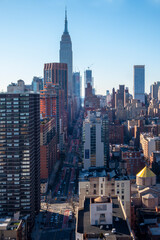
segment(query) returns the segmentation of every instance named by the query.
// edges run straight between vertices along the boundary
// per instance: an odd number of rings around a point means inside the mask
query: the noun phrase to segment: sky
[[[94,84],[97,94],[105,94],[107,89],[111,91],[113,87],[118,88],[119,84],[125,84],[129,89],[132,94],[133,90],[133,65],[145,65],[145,87],[147,93],[150,89],[150,85],[156,81],[160,81],[160,0],[0,0],[0,90],[6,91],[7,85],[20,79],[24,80],[26,84],[30,84],[34,76],[43,76],[43,69],[44,63],[55,62],[59,62],[59,53],[60,41],[64,28],[64,18],[65,6],[67,6],[69,32],[72,40],[73,58],[73,71],[80,71],[84,80],[84,72],[88,67],[93,70]]]

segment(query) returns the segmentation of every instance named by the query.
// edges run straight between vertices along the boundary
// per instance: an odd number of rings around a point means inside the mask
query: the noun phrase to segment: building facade
[[[84,167],[85,169],[89,169],[91,167],[102,167],[106,166],[109,154],[109,137],[108,120],[107,116],[102,118],[100,114],[100,112],[89,112],[89,113],[88,117],[84,120],[83,125],[83,144],[84,156],[83,161]]]
[[[90,84],[92,87],[93,89],[93,83],[92,70],[89,70],[89,69],[85,71],[84,74],[84,78],[85,88],[86,88],[88,83],[90,83]]]
[[[56,86],[58,85],[60,89],[64,91],[65,98],[64,100],[64,104],[66,111],[68,108],[68,85],[67,68],[67,64],[61,63],[46,63],[48,64],[44,64],[44,86],[46,87],[48,83],[51,83]]]
[[[135,65],[134,68],[134,82],[133,95],[134,99],[140,100],[140,102],[145,103],[145,66],[143,65]]]
[[[0,96],[0,157],[0,200],[1,198],[0,207],[0,216],[12,216],[19,211],[21,216],[28,215],[30,218],[31,225],[34,221],[35,214],[39,212],[40,206],[40,113],[39,94],[25,93],[18,94],[8,93],[1,93]]]
[[[73,66],[72,48],[72,44],[70,36],[68,30],[67,12],[65,12],[65,26],[63,34],[61,38],[60,45],[60,49],[59,53],[60,63],[66,63],[68,68],[68,96],[69,98],[72,97],[73,92],[72,91],[72,72]]]
[[[104,170],[100,172],[101,171],[97,171],[85,173],[85,172],[80,174],[79,185],[79,206],[81,207],[83,203],[85,197],[108,196],[118,196],[121,200],[125,210],[128,217],[130,221],[130,182],[129,178],[116,175],[114,171],[110,173],[106,173]]]
[[[41,91],[39,90],[43,90],[43,78],[39,77],[33,77],[32,86],[32,90],[36,93]]]
[[[57,158],[57,143],[56,124],[56,119],[54,118],[50,118],[52,119],[44,119],[41,121],[40,128],[40,175],[41,179],[48,180],[56,162]]]

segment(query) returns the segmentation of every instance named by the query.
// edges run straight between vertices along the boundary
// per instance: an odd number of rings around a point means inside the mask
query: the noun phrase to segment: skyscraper
[[[90,83],[90,84],[92,87],[93,89],[93,83],[92,70],[89,70],[89,69],[85,71],[84,74],[84,78],[85,88],[86,88],[88,83]]]
[[[39,77],[35,77],[37,76],[33,77],[32,84],[32,90],[36,93],[40,92],[40,90],[43,90],[43,78]]]
[[[68,97],[72,97],[72,60],[72,44],[70,36],[68,30],[67,12],[68,11],[65,11],[65,26],[63,34],[61,38],[60,45],[59,58],[60,56],[60,63],[66,63],[68,67]]]
[[[134,99],[140,100],[143,103],[145,103],[145,66],[143,65],[135,65],[134,68],[134,80],[133,95]]]
[[[38,214],[40,207],[40,116],[40,111],[39,94],[29,93],[1,93],[0,96],[0,163],[0,216],[13,216],[17,211],[22,216],[29,215],[31,224],[33,224],[36,211]]]
[[[115,108],[118,108],[119,104],[120,105],[124,107],[124,92],[125,86],[123,85],[119,85],[119,88],[115,94]]]
[[[80,72],[74,72],[73,75],[73,92],[74,96],[78,97],[79,99],[81,96],[81,79]]]
[[[47,83],[52,83],[54,85],[58,85],[60,89],[64,91],[65,98],[63,103],[64,103],[65,108],[67,111],[68,105],[68,93],[67,95],[68,90],[68,86],[67,69],[67,64],[61,63],[47,63],[45,64],[44,65],[44,86],[47,86]]]
[[[80,72],[77,72],[73,73],[73,88],[74,104],[74,109],[73,109],[75,114],[74,118],[76,118],[77,113],[78,114],[81,104],[81,79]]]
[[[151,98],[154,99],[158,99],[158,90],[160,86],[160,81],[156,82],[158,83],[154,82],[155,83],[151,85]]]

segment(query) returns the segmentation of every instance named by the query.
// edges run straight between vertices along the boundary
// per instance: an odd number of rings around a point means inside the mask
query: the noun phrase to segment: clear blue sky
[[[111,90],[113,86],[117,89],[119,84],[124,84],[129,87],[131,93],[133,86],[133,64],[146,64],[146,91],[149,92],[150,83],[160,80],[160,0],[61,0],[0,0],[0,89],[5,91],[7,85],[11,82],[15,82],[20,78],[29,84],[32,80],[33,76],[43,76],[43,65],[47,62],[59,62],[59,42],[64,29],[64,13],[65,5],[67,5],[68,13],[69,31],[71,36],[73,49],[73,70],[80,70],[82,77],[84,77],[84,71],[87,67],[92,65],[93,74],[97,93],[104,94],[107,89]]]

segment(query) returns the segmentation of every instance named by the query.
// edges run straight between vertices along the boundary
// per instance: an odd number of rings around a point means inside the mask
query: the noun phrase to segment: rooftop
[[[85,181],[89,181],[90,178],[99,177],[108,177],[110,179],[115,178],[115,180],[129,180],[128,176],[119,174],[116,170],[108,171],[107,173],[106,169],[102,168],[91,168],[88,170],[82,170],[79,175],[79,180],[80,182]]]
[[[98,236],[100,233],[107,234],[107,239],[116,239],[116,237],[121,238],[127,237],[124,239],[132,239],[130,235],[129,229],[126,221],[123,214],[120,204],[117,197],[112,197],[113,209],[113,214],[112,212],[113,220],[113,224],[111,225],[103,225],[103,228],[99,228],[101,227],[97,225],[94,225],[94,226],[90,224],[90,198],[86,198],[84,204],[84,209],[78,211],[78,217],[77,228],[77,232],[82,234],[85,233],[89,236],[92,236],[93,238],[97,237],[98,239]],[[113,227],[114,228],[116,229],[116,234],[114,234],[111,232]]]
[[[99,197],[98,197],[94,199],[94,203],[106,203],[110,202],[110,198],[109,197],[101,196]]]

